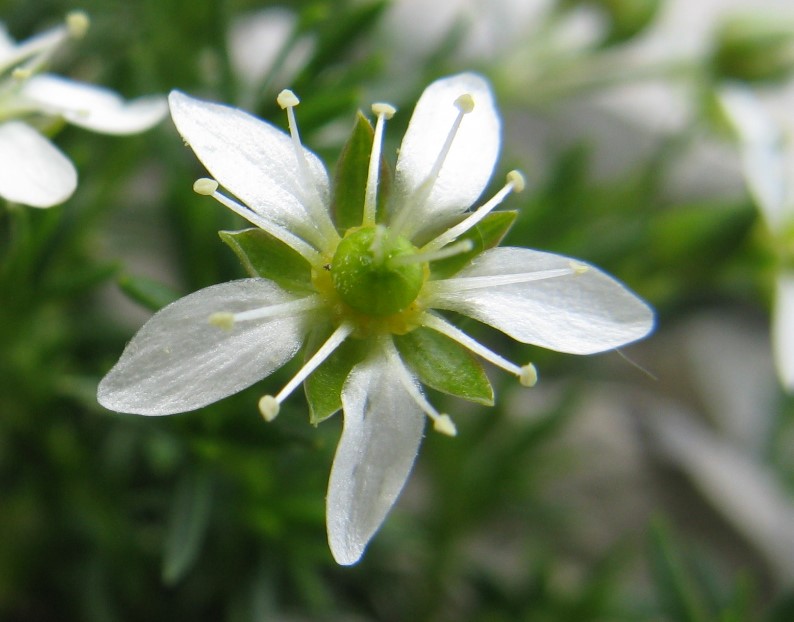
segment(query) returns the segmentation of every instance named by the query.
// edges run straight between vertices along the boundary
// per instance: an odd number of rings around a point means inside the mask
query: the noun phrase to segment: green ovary
[[[406,238],[392,233],[386,227],[378,226],[359,229],[348,235],[340,242],[332,260],[331,273],[334,287],[342,301],[359,312],[375,316],[387,316],[404,310],[417,298],[426,277],[426,265],[421,262],[405,262],[405,258],[417,255],[418,251]]]

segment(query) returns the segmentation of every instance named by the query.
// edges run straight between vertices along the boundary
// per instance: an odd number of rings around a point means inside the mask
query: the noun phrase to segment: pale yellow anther
[[[589,271],[590,267],[588,265],[573,261],[570,261],[569,264],[570,269],[577,275],[582,275]]]
[[[90,19],[87,14],[82,11],[72,11],[66,15],[66,26],[71,37],[77,39],[84,37],[90,25]]]
[[[11,77],[16,80],[22,81],[29,78],[34,74],[31,70],[27,68],[17,67],[11,73]]]
[[[214,194],[219,186],[218,182],[213,179],[207,178],[199,178],[194,182],[193,187],[194,192],[201,195],[210,196]]]
[[[280,107],[284,109],[297,106],[300,102],[299,98],[296,96],[294,92],[288,89],[284,89],[278,94],[277,98],[277,102]]]
[[[371,108],[373,113],[377,116],[383,116],[386,120],[390,120],[393,117],[397,110],[395,107],[387,103],[377,102],[378,103],[373,103]]]
[[[457,436],[457,430],[455,425],[451,418],[446,414],[441,414],[434,418],[433,423],[434,430],[451,437]]]
[[[536,367],[531,363],[530,363],[521,367],[519,377],[520,384],[526,387],[534,387],[538,380],[538,373]]]
[[[454,104],[459,110],[465,114],[473,111],[475,104],[474,100],[471,94],[464,93],[455,100]]]
[[[212,325],[224,330],[230,330],[233,328],[235,321],[234,314],[229,312],[217,312],[210,315],[207,321]]]
[[[525,178],[522,173],[516,170],[512,170],[507,174],[506,179],[509,184],[511,184],[514,192],[518,193],[522,192],[525,188],[526,184]]]
[[[266,422],[271,422],[276,418],[280,410],[280,405],[277,399],[271,395],[265,395],[258,401],[258,407],[262,416]]]

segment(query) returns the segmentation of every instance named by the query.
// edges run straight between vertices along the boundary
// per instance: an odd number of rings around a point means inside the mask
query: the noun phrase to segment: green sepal
[[[309,407],[311,424],[316,425],[338,412],[342,407],[341,395],[343,386],[353,367],[364,358],[368,342],[359,339],[349,338],[342,343],[304,382],[304,388]],[[331,335],[332,328],[330,324],[321,328],[317,328],[310,334],[305,351],[305,359],[308,360]]]
[[[368,175],[369,162],[374,136],[374,130],[368,119],[359,111],[351,134],[341,153],[336,167],[331,204],[331,211],[338,229],[342,231],[362,225],[365,192]],[[377,206],[385,205],[390,184],[390,171],[385,159],[381,158],[379,177]]]
[[[291,291],[311,289],[311,266],[299,253],[261,229],[252,228],[240,231],[218,231],[220,238],[234,251],[246,270],[251,276],[266,278]]]
[[[484,251],[499,244],[513,224],[517,216],[518,211],[498,211],[487,215],[482,221],[457,238],[457,242],[468,239],[473,241],[474,246],[470,251],[431,263],[431,272],[434,279],[450,277],[462,269],[475,257]]]
[[[478,403],[490,406],[494,404],[494,395],[492,387],[479,361],[467,350],[455,341],[446,336],[427,328],[421,327],[404,335],[394,335],[394,341],[403,359],[416,374],[422,383],[439,391]]]

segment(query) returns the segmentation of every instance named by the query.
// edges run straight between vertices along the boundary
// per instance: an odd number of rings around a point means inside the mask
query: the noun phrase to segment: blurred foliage
[[[218,230],[241,229],[244,223],[190,190],[202,171],[167,121],[147,134],[122,140],[66,127],[56,140],[80,170],[80,187],[68,204],[44,211],[9,205],[0,211],[0,619],[14,621],[253,620],[622,621],[786,621],[794,619],[794,594],[774,590],[757,564],[726,580],[715,551],[693,547],[664,520],[640,526],[597,554],[576,549],[574,534],[590,517],[572,515],[546,493],[571,468],[556,445],[581,412],[583,373],[607,379],[616,373],[610,366],[544,351],[531,351],[545,380],[562,387],[558,399],[515,414],[505,410],[510,381],[495,374],[496,408],[474,407],[433,392],[433,402],[459,414],[457,439],[428,435],[408,488],[358,567],[336,567],[325,542],[324,491],[339,430],[338,418],[313,428],[305,401],[297,396],[285,404],[277,421],[266,426],[257,415],[257,387],[197,412],[168,418],[145,418],[107,413],[95,403],[96,385],[148,312],[189,291],[246,275],[235,256],[218,238]],[[767,309],[769,260],[754,208],[745,197],[677,200],[665,191],[666,174],[691,135],[674,137],[614,180],[593,176],[593,155],[585,138],[549,157],[547,172],[532,189],[510,200],[506,208],[521,210],[505,241],[584,258],[617,275],[657,307],[660,326],[721,301]],[[226,38],[231,18],[265,4],[242,0],[86,0],[78,6],[93,18],[90,32],[55,61],[60,72],[118,90],[127,97],[177,89],[235,104],[242,90],[229,62]],[[385,1],[306,0],[288,3],[298,16],[298,33],[316,36],[315,50],[290,86],[304,98],[298,114],[304,139],[332,163],[341,151],[347,131],[369,104],[363,95],[390,81],[388,51],[381,42]],[[78,5],[58,0],[1,0],[1,14],[12,36],[21,40]],[[396,107],[407,111],[427,80],[462,68],[455,54],[464,31],[458,23],[415,70]],[[598,2],[614,19],[608,47],[643,34],[659,3],[645,2],[637,14],[629,2]],[[497,66],[476,63],[514,105],[522,104]],[[263,95],[251,111],[283,127],[285,122],[272,97]],[[528,349],[480,330],[510,358],[525,359]],[[740,43],[733,42],[716,59],[735,74]],[[397,115],[387,137],[393,154],[408,115]],[[776,465],[783,479],[794,482],[794,466],[780,449]],[[527,101],[542,101],[541,82],[529,83]],[[266,382],[275,387],[295,369],[295,361]],[[549,85],[547,102],[570,90]],[[505,162],[521,161],[521,153],[506,153]]]

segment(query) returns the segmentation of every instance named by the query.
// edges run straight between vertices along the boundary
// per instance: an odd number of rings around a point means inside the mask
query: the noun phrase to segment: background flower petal
[[[748,189],[771,229],[779,232],[794,213],[791,179],[794,157],[787,148],[782,131],[777,126],[756,95],[749,87],[737,83],[724,86],[719,93],[719,104],[738,135],[741,159]]]
[[[454,290],[454,280],[448,284],[442,281],[436,292],[430,283],[430,307],[456,311],[491,325],[519,341],[574,354],[589,354],[612,349],[644,337],[653,328],[654,316],[649,306],[618,281],[591,265],[584,271],[573,271],[566,275],[507,285],[491,285],[475,289]],[[586,266],[580,262],[564,256],[521,248],[504,247],[487,251],[475,259],[468,267],[456,274],[455,278],[505,275],[570,269],[571,265]]]
[[[306,188],[299,173],[295,152],[290,137],[279,129],[236,108],[198,100],[173,90],[168,99],[172,117],[179,132],[215,179],[257,213],[300,235],[309,233],[310,239],[316,239],[319,233],[305,206],[310,198],[310,189]],[[313,182],[325,207],[329,201],[329,180],[324,165],[313,153],[304,149]]]
[[[14,121],[9,121],[0,125],[0,196],[10,201],[36,207],[49,207],[66,201],[74,192],[77,182],[77,173],[70,160],[47,139],[25,123]]]
[[[501,141],[501,123],[490,88],[482,77],[471,73],[464,73],[435,81],[427,87],[417,103],[401,145],[397,162],[395,184],[401,201],[411,204],[411,197],[425,181],[433,168],[459,111],[454,102],[460,95],[468,93],[474,98],[474,109],[464,117],[439,174],[427,199],[418,205],[402,231],[410,237],[421,229],[430,229],[442,225],[471,206],[482,193],[490,178],[497,160]],[[401,202],[398,207],[405,208]]]
[[[48,113],[61,116],[72,124],[101,133],[120,135],[137,133],[148,129],[163,119],[167,112],[166,98],[159,96],[148,96],[126,101],[116,93],[106,88],[77,82],[56,75],[42,74],[31,77],[25,82],[19,96],[33,107]]]
[[[348,565],[358,561],[370,539],[378,529],[400,492],[410,472],[421,441],[424,424],[424,415],[397,378],[400,370],[394,370],[382,353],[356,366],[352,371],[343,389],[344,428],[336,453],[330,477],[327,504],[327,524],[329,543],[334,557],[339,564]]]
[[[794,272],[783,272],[778,276],[773,315],[772,335],[774,355],[778,374],[783,385],[788,391],[794,391]]]
[[[197,409],[241,390],[268,375],[288,361],[299,349],[305,332],[301,316],[285,316],[238,322],[229,330],[208,323],[209,316],[216,312],[237,312],[287,302],[295,298],[266,279],[243,279],[205,288],[178,300],[159,311],[143,326],[126,347],[120,359],[98,386],[98,401],[107,408],[119,412],[147,415],[165,415]]]

